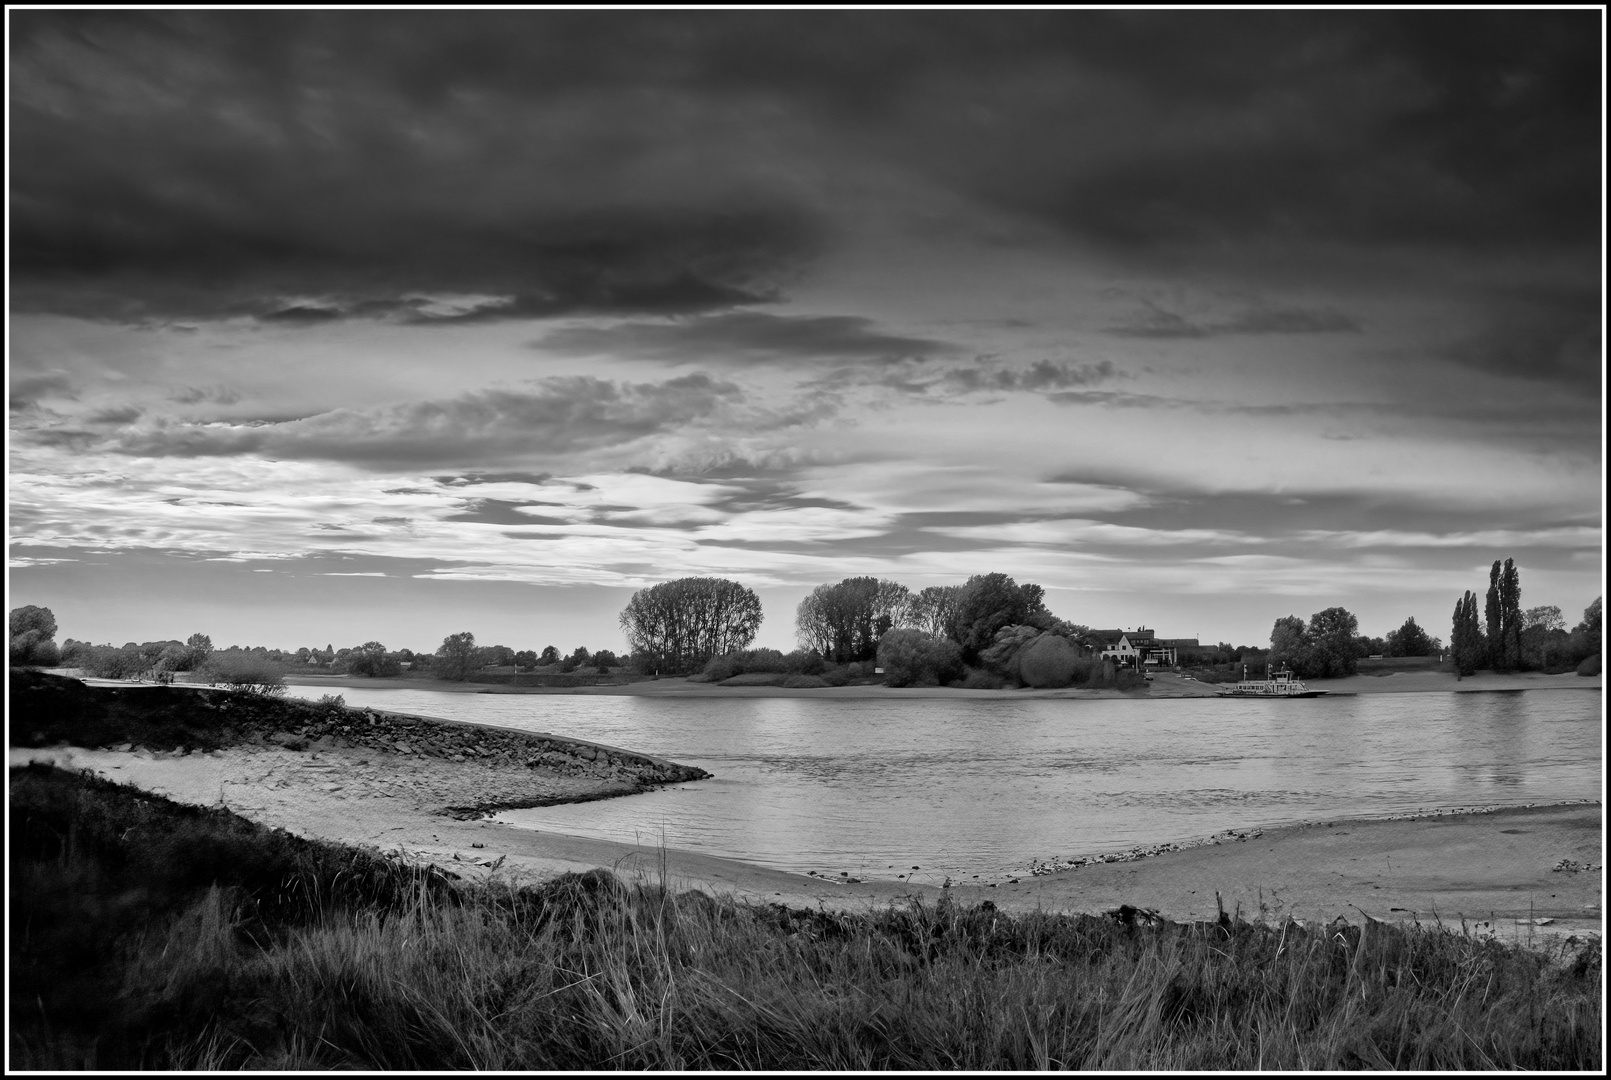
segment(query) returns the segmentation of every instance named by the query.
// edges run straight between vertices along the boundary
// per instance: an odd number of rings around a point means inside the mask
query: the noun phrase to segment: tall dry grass
[[[328,1069],[1108,1069],[1599,1069],[1601,1060],[1599,945],[1546,952],[1429,928],[1387,926],[1123,925],[1112,919],[915,903],[860,915],[745,904],[666,888],[664,881],[627,886],[605,871],[567,876],[538,889],[499,883],[447,886],[420,871],[348,863],[366,886],[350,890],[320,877],[341,850],[327,845],[289,871],[305,888],[284,882],[270,916],[252,887],[219,880],[174,896],[112,932],[99,1030],[19,1005],[14,921],[12,1065],[25,1068]],[[37,844],[23,886],[104,896],[105,918],[128,883],[94,856],[92,843]],[[197,834],[223,821],[191,819]]]

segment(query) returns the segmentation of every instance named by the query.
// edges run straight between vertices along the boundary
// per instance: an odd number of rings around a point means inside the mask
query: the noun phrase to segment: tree
[[[531,650],[522,650],[515,653],[513,660],[514,665],[522,671],[532,671],[537,665],[537,654]]]
[[[10,611],[10,664],[15,665],[44,664],[57,662],[60,658],[60,652],[53,640],[57,630],[57,623],[53,613],[49,608],[27,605]]]
[[[1385,640],[1386,648],[1384,655],[1396,657],[1418,657],[1431,655],[1434,651],[1432,640],[1416,622],[1414,616],[1409,616],[1398,630],[1390,631]]]
[[[549,645],[542,650],[539,659],[539,663],[543,665],[548,665],[557,664],[560,659],[560,654],[555,646]]]
[[[1271,672],[1284,668],[1290,668],[1299,673],[1300,679],[1308,660],[1307,656],[1309,641],[1307,627],[1302,619],[1294,614],[1275,620],[1270,639],[1270,649],[1268,655],[1268,667]]]
[[[909,618],[910,591],[897,583],[869,577],[846,578],[837,584],[819,586],[797,606],[796,621],[797,638],[802,647],[817,650],[829,659],[839,663],[874,659],[881,636]]]
[[[347,657],[347,668],[352,674],[370,677],[385,677],[394,676],[401,673],[401,665],[398,659],[391,655],[383,644],[377,641],[370,641],[349,653]]]
[[[453,681],[465,681],[470,673],[476,669],[477,652],[473,633],[462,632],[445,637],[435,654],[439,662],[433,666],[438,677]]]
[[[948,636],[948,631],[954,624],[954,615],[957,601],[961,594],[962,586],[928,586],[908,599],[905,624],[935,637]]]
[[[1501,657],[1503,670],[1514,670],[1521,665],[1521,634],[1523,626],[1520,604],[1519,571],[1512,558],[1505,558],[1499,584],[1502,621],[1502,640]]]
[[[1551,654],[1562,656],[1567,639],[1564,618],[1558,606],[1544,605],[1529,609],[1523,613],[1521,637],[1524,663],[1548,669]]]
[[[1451,658],[1458,674],[1464,676],[1473,674],[1486,659],[1488,652],[1478,615],[1476,595],[1468,590],[1456,604],[1451,633]]]
[[[644,670],[674,674],[688,674],[701,669],[714,656],[748,647],[763,620],[759,598],[748,588],[727,579],[691,577],[664,583],[634,593],[619,618],[636,662]]]
[[[950,636],[961,645],[965,661],[976,662],[980,651],[992,644],[996,633],[1005,626],[1027,624],[1046,630],[1056,621],[1044,607],[1042,587],[1033,584],[1019,585],[1007,574],[993,573],[970,577],[957,600]]]
[[[214,649],[213,643],[208,635],[194,632],[185,642],[186,660],[187,667],[181,670],[198,670],[205,666]]]
[[[1355,674],[1357,670],[1358,618],[1342,607],[1332,607],[1314,614],[1310,621],[1308,631],[1310,642],[1307,677],[1332,678]]]
[[[965,672],[959,647],[954,642],[914,629],[894,629],[884,634],[878,644],[876,656],[878,666],[884,669],[886,686],[940,685],[962,677]]]
[[[1488,651],[1487,666],[1496,670],[1503,666],[1503,609],[1500,588],[1500,580],[1503,568],[1501,560],[1494,560],[1490,572],[1490,583],[1485,600],[1484,615],[1486,626],[1486,639]]]
[[[1567,643],[1569,657],[1575,662],[1583,661],[1592,656],[1598,656],[1601,652],[1602,598],[1597,598],[1583,611],[1583,619],[1572,631]]]

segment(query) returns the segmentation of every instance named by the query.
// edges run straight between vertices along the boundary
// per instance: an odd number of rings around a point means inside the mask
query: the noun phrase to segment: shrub
[[[1000,676],[987,670],[978,668],[967,668],[965,676],[957,685],[966,689],[1002,689],[1005,685],[1005,680]]]
[[[852,678],[852,674],[849,665],[834,665],[826,667],[819,676],[827,685],[837,687],[848,685]]]
[[[1581,676],[1596,676],[1602,673],[1602,657],[1597,653],[1584,659],[1576,668],[1577,674]]]
[[[1024,684],[1036,688],[1053,688],[1069,686],[1072,682],[1079,657],[1077,648],[1065,638],[1051,633],[1040,634],[1019,653],[1019,677]]]
[[[827,665],[822,655],[815,649],[806,650],[802,649],[795,649],[784,658],[789,671],[808,676],[817,676],[822,674]]]
[[[756,673],[777,674],[790,673],[791,669],[787,658],[777,649],[761,648],[747,651],[734,651],[712,658],[705,666],[702,673],[705,678],[699,681],[722,681],[739,675]]]
[[[87,674],[94,677],[112,679],[124,679],[131,678],[148,669],[149,664],[138,649],[116,648],[109,646],[91,646],[79,652],[80,665]]]
[[[226,652],[214,654],[208,661],[207,672],[213,681],[246,693],[263,696],[274,696],[286,693],[282,669],[271,660],[248,653]]]
[[[992,644],[979,653],[979,665],[1012,683],[1025,682],[1020,671],[1020,663],[1024,652],[1030,644],[1041,636],[1041,629],[1025,623],[1002,627],[995,635]]]
[[[819,688],[829,686],[828,682],[820,676],[812,674],[796,674],[788,677],[781,685],[786,688]]]
[[[777,672],[745,672],[720,681],[720,685],[727,686],[782,686],[792,677],[785,673]]]
[[[11,661],[13,665],[54,667],[60,665],[62,660],[62,652],[55,641],[47,639],[30,641],[26,640],[36,632],[30,631],[19,639],[13,639],[12,644]]]
[[[327,694],[322,696],[316,704],[321,709],[328,713],[337,713],[346,709],[344,695],[331,695]]]
[[[962,677],[965,673],[960,647],[954,642],[914,630],[890,630],[880,640],[878,650],[878,665],[884,668],[886,686],[929,686],[940,685]]]
[[[1114,680],[1114,686],[1121,690],[1145,689],[1147,685],[1143,675],[1134,669],[1127,667],[1118,670]]]

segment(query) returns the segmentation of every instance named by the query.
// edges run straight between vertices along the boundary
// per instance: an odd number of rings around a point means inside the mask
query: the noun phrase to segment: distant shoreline
[[[287,675],[287,683],[299,687],[329,687],[333,693],[345,688],[430,690],[455,693],[537,694],[723,698],[748,697],[811,698],[834,700],[937,698],[973,700],[1164,698],[1216,697],[1216,686],[1160,672],[1146,690],[1124,691],[1113,689],[967,689],[951,687],[892,687],[875,685],[811,688],[760,686],[727,687],[672,678],[583,687],[529,687],[440,681],[428,678],[379,678],[294,674]],[[1438,672],[1406,672],[1379,676],[1357,675],[1339,679],[1309,680],[1307,685],[1339,696],[1351,694],[1509,691],[1527,689],[1602,689],[1603,676],[1484,673],[1460,679]]]
[[[878,685],[808,688],[765,686],[729,687],[672,677],[614,684],[571,687],[542,687],[445,681],[426,677],[377,678],[292,672],[286,675],[287,685],[305,689],[324,688],[335,695],[346,689],[411,690],[463,693],[711,698],[810,698],[840,700],[945,698],[955,700],[1085,699],[1161,699],[1216,696],[1216,686],[1161,671],[1146,690],[1126,691],[1111,689],[967,689],[952,687],[891,687]],[[1603,689],[1603,677],[1529,672],[1506,674],[1485,672],[1459,679],[1442,672],[1414,671],[1375,675],[1355,675],[1337,679],[1307,680],[1307,685],[1335,696],[1392,693],[1466,693],[1553,689]],[[85,680],[105,685],[138,685],[119,680]],[[60,669],[56,674],[69,674],[72,669]]]

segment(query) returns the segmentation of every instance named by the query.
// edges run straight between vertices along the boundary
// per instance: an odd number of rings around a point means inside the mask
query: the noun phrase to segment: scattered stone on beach
[[[1574,873],[1594,871],[1601,869],[1599,865],[1579,862],[1564,858],[1552,867],[1552,872],[1570,872]]]

